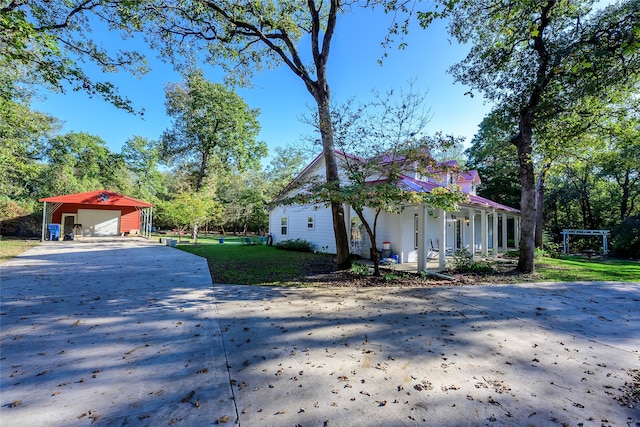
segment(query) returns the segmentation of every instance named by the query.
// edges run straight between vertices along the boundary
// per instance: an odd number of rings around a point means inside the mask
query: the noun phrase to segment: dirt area
[[[531,282],[535,281],[535,274],[526,275],[515,272],[516,261],[504,261],[493,266],[494,271],[490,273],[473,273],[445,272],[447,276],[453,277],[453,280],[448,280],[434,276],[429,276],[397,271],[390,267],[382,267],[380,276],[356,274],[351,270],[335,271],[335,263],[329,258],[321,258],[313,263],[306,266],[306,276],[298,280],[299,283],[322,287],[336,286],[343,287],[431,287],[452,286]]]

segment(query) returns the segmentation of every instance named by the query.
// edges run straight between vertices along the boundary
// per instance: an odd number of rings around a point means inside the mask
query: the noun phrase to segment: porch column
[[[507,226],[508,218],[506,213],[503,213],[502,216],[502,246],[505,253],[508,249],[507,228]]]
[[[497,258],[498,252],[498,217],[497,213],[495,209],[493,209],[492,214],[492,236],[493,256]]]
[[[47,202],[45,200],[43,207],[43,215],[42,224],[41,237],[41,241],[44,242],[45,240],[46,219],[47,212],[46,211]]]
[[[469,239],[470,251],[472,258],[475,254],[475,246],[476,248],[475,241],[475,212],[473,208],[468,208],[469,222],[469,229],[470,237]]]
[[[481,210],[481,256],[486,257],[488,256],[488,232],[487,213],[485,210]]]
[[[514,233],[515,247],[518,248],[520,247],[520,222],[521,218],[518,216],[514,218]]]
[[[439,239],[439,269],[444,270],[446,266],[446,238],[447,216],[447,212],[442,209],[439,209],[440,222]]]
[[[427,223],[428,213],[426,205],[422,205],[418,210],[418,259],[417,272],[419,273],[427,270],[427,232],[426,234],[427,227]]]

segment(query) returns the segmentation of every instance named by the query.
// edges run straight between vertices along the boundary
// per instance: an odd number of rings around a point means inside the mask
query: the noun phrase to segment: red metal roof
[[[51,197],[38,199],[41,202],[67,203],[91,205],[114,206],[154,207],[149,203],[113,192],[105,190],[97,190],[95,191],[87,192]]]

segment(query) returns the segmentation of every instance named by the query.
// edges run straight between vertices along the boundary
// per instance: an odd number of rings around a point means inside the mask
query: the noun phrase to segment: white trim
[[[64,230],[65,218],[66,217],[70,216],[74,218],[74,220],[73,225],[77,224],[77,214],[69,213],[62,213],[61,216],[61,236],[64,236],[65,234]],[[75,227],[72,227],[72,233],[75,232]]]

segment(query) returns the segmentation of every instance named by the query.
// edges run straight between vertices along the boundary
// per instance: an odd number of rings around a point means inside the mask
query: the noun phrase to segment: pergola
[[[593,236],[602,236],[603,244],[603,255],[606,255],[608,250],[608,244],[607,237],[610,231],[608,230],[596,230],[574,229],[566,229],[561,232],[563,236],[563,253],[565,254],[569,253],[570,235]]]

